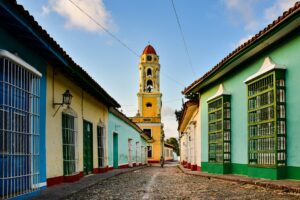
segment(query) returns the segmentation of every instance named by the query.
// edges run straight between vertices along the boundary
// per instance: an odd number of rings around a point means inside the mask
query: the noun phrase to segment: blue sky
[[[149,41],[160,57],[161,71],[161,90],[163,94],[163,103],[162,120],[165,126],[165,131],[167,138],[171,136],[177,137],[177,123],[175,119],[174,111],[181,108],[182,96],[181,91],[215,65],[241,43],[256,33],[294,4],[297,0],[174,0],[175,5],[183,31],[192,63],[192,68],[188,60],[172,6],[171,0],[109,0],[72,0],[94,18],[103,26],[115,35],[135,52],[140,55]],[[135,115],[137,111],[138,69],[139,58],[115,40],[84,15],[73,5],[67,0],[16,0],[31,13],[38,22],[67,52],[76,62],[80,65],[113,97],[121,104],[123,112],[129,116]]]

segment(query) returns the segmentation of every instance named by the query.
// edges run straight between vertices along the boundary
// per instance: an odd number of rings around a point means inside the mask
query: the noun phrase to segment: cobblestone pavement
[[[150,167],[124,174],[102,181],[95,185],[79,192],[68,198],[69,199],[140,199],[153,199],[157,200],[162,199],[252,199],[283,199],[300,199],[300,195],[296,194],[286,193],[282,191],[267,189],[251,185],[206,178],[190,175],[183,174],[176,166],[162,168],[156,167]]]

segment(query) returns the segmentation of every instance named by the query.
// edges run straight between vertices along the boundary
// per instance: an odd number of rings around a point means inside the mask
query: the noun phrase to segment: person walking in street
[[[160,159],[160,164],[163,169],[164,163],[164,157],[162,155]]]

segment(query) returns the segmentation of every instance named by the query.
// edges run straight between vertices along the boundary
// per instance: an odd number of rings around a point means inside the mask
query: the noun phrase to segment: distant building
[[[174,150],[174,146],[172,144],[164,143],[164,160],[167,161],[172,161],[174,160],[174,156],[173,154]]]
[[[108,131],[108,147],[109,169],[125,168],[143,165],[147,164],[147,140],[150,140],[150,137],[143,133],[142,129],[139,127],[122,113],[117,110],[111,107],[109,110],[108,122],[109,120]]]
[[[148,148],[147,153],[149,163],[155,162],[159,162],[161,156],[163,156],[163,142],[164,140],[163,125],[161,122],[162,93],[160,91],[160,69],[159,58],[154,48],[150,45],[145,47],[145,48],[140,58],[139,71],[139,91],[137,95],[138,97],[138,112],[136,116],[131,118],[133,122],[137,123],[137,124],[152,140],[147,147]]]
[[[201,171],[201,136],[200,125],[199,104],[199,100],[190,100],[184,104],[181,116],[179,122],[178,130],[179,134],[180,157],[182,165],[192,170],[196,170]]]

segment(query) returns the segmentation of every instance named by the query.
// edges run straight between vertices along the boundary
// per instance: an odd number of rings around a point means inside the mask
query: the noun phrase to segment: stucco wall
[[[151,129],[152,131],[152,137],[154,142],[153,143],[149,143],[150,146],[152,146],[152,158],[148,158],[149,161],[153,160],[158,161],[160,160],[161,152],[162,148],[161,143],[161,126],[157,122],[155,126],[148,126],[140,125],[140,128],[143,129]]]
[[[7,32],[1,27],[0,30],[0,49],[6,50],[11,53],[16,54],[22,59],[29,64],[38,70],[42,75],[40,82],[40,108],[39,106],[40,114],[40,119],[39,124],[40,132],[39,130],[40,138],[39,142],[40,150],[39,164],[40,168],[39,169],[41,186],[46,186],[46,150],[45,146],[46,118],[46,113],[45,109],[46,101],[46,90],[47,92],[46,83],[46,62],[38,53],[33,51],[29,46],[27,46],[22,42],[16,39],[12,34]]]
[[[77,142],[76,151],[78,154],[78,167],[77,171],[79,172],[83,171],[83,119],[93,124],[93,167],[98,168],[98,163],[97,156],[98,158],[97,145],[97,126],[101,120],[105,126],[105,130],[107,130],[108,121],[108,110],[106,106],[87,93],[68,79],[66,75],[56,71],[54,74],[54,102],[62,102],[62,94],[68,89],[73,96],[71,105],[69,106],[77,113]],[[58,107],[58,106],[53,107],[53,67],[49,65],[47,68],[47,102],[46,106],[47,114],[47,134],[46,138],[47,156],[47,178],[55,177],[63,175],[63,167],[62,122],[62,111],[67,107],[65,106],[59,109],[57,113],[53,116]],[[106,132],[106,139],[107,137],[107,131]]]
[[[300,49],[300,36],[291,36],[283,40],[282,42],[272,46],[271,48],[252,58],[247,62],[240,65],[236,69],[213,85],[211,86],[205,87],[205,90],[201,91],[201,117],[202,147],[202,162],[208,162],[208,128],[207,99],[216,93],[220,83],[223,83],[226,90],[231,93],[231,115],[232,119],[231,126],[231,145],[232,163],[243,164],[248,164],[247,145],[247,101],[246,86],[243,82],[244,80],[258,71],[262,65],[265,57],[270,56],[275,63],[285,65],[287,69],[286,72],[286,97],[287,135],[287,162],[288,166],[300,166],[300,155],[299,157],[300,147],[299,143],[300,141],[299,127],[300,119],[300,103],[299,87],[300,67],[299,53]]]
[[[146,145],[145,141],[141,138],[139,132],[125,122],[121,119],[110,112],[109,111],[108,120],[108,149],[109,167],[113,166],[113,135],[114,133],[118,134],[118,165],[124,165],[128,164],[128,139],[132,139],[132,163],[136,163],[136,142],[139,142],[139,146],[138,150],[137,161],[139,163],[141,163],[141,144]]]

